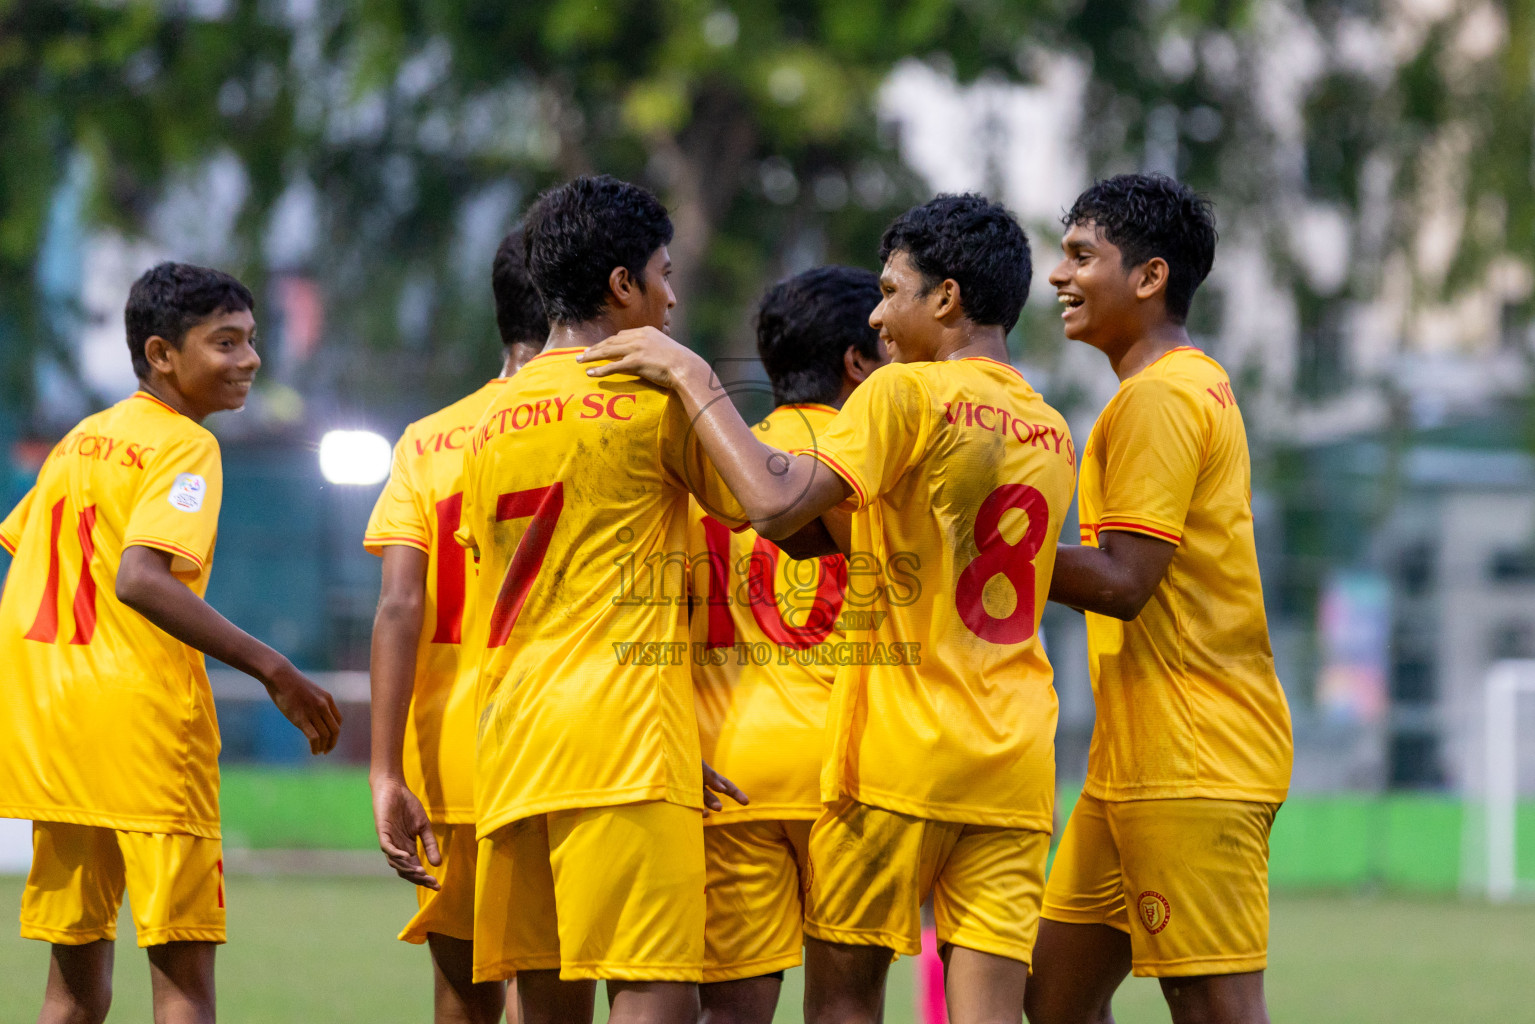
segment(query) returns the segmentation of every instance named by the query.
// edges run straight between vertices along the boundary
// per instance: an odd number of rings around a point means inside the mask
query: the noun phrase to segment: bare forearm
[[[676,390],[709,458],[758,531],[771,540],[790,536],[817,517],[820,511],[804,501],[818,465],[812,458],[788,455],[758,440],[725,394],[712,386],[713,372],[703,360],[695,357],[679,376]]]
[[[371,730],[370,775],[374,777],[399,777],[403,774],[402,755],[409,708],[413,692],[418,639],[422,624],[422,610],[420,605],[381,602],[374,623],[371,648]]]
[[[825,525],[825,516],[812,521],[794,534],[777,542],[778,547],[792,559],[801,560],[816,558],[842,553],[836,541]]]
[[[157,627],[181,642],[261,681],[267,685],[288,661],[281,654],[237,627],[173,576],[145,573],[118,577],[117,591],[118,599],[142,615]]]
[[[1048,599],[1076,609],[1123,618],[1118,612],[1124,611],[1123,592],[1125,583],[1120,569],[1107,554],[1094,547],[1062,545],[1058,550]]]
[[[1050,589],[1050,599],[1074,608],[1130,621],[1138,616],[1161,582],[1176,551],[1176,545],[1139,534],[1105,530],[1099,535],[1099,547],[1063,545],[1059,547]]]

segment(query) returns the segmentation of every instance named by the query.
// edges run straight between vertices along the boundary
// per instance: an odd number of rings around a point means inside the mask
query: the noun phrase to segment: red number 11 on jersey
[[[96,583],[89,571],[95,551],[94,532],[97,509],[93,504],[81,511],[78,517],[76,533],[81,549],[81,567],[72,605],[76,631],[69,642],[74,645],[88,645],[92,640],[96,623]],[[42,601],[33,623],[24,639],[50,644],[56,642],[58,627],[58,599],[60,587],[60,539],[66,499],[60,498],[51,509],[49,565]]]

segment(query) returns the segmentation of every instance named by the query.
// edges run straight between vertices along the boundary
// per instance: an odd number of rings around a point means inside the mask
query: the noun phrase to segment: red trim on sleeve
[[[0,532],[0,547],[4,547],[7,552],[13,556],[15,555],[20,540],[13,540]]]
[[[849,485],[858,497],[860,508],[869,504],[866,492],[854,474],[843,466],[837,459],[828,452],[822,449],[802,449],[793,453],[807,455],[816,459],[826,465]]]
[[[1106,521],[1098,524],[1097,531],[1112,530],[1139,532],[1161,539],[1170,541],[1176,544],[1181,542],[1181,535],[1140,524],[1117,521]]]
[[[390,546],[411,546],[430,554],[430,548],[429,543],[414,536],[390,534],[366,534],[363,541],[364,548]]]
[[[142,546],[164,551],[183,557],[194,564],[200,573],[205,567],[204,558],[177,544],[158,538],[135,537],[126,539],[123,544],[123,549],[133,546]]]

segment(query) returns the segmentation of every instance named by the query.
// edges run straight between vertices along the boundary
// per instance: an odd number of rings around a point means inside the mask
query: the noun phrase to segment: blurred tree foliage
[[[871,264],[879,230],[920,191],[877,128],[871,97],[896,60],[911,54],[945,53],[961,77],[996,69],[1017,77],[1016,47],[1046,5],[1028,0],[789,0],[719,3],[702,0],[566,0],[537,4],[484,0],[318,0],[314,3],[0,2],[0,114],[7,138],[25,141],[0,156],[0,231],[9,309],[29,311],[8,334],[39,339],[31,270],[53,191],[77,151],[89,154],[97,173],[95,216],[132,227],[174,177],[223,152],[239,157],[247,189],[232,261],[258,286],[269,271],[314,274],[329,302],[326,346],[306,380],[349,399],[437,401],[495,364],[487,281],[491,249],[461,259],[464,240],[507,227],[534,191],[578,172],[605,171],[650,184],[668,201],[678,229],[673,252],[683,331],[709,351],[722,351],[743,337],[744,314],[764,281],[799,262],[828,259]],[[273,212],[286,205],[318,235],[301,253],[261,257]],[[8,394],[29,394],[31,351],[7,352]]]
[[[1455,0],[1455,15],[1421,18],[1366,0],[553,0],[0,0],[0,335],[0,395],[31,396],[35,356],[69,359],[39,301],[36,255],[61,183],[83,158],[91,169],[88,220],[140,233],[173,188],[234,157],[245,197],[222,260],[261,289],[273,272],[316,277],[328,304],[325,345],[298,378],[313,395],[421,407],[448,397],[495,363],[487,278],[491,247],[537,190],[577,172],[606,171],[656,187],[675,214],[679,328],[706,352],[741,351],[751,302],[766,280],[815,260],[870,264],[881,227],[922,192],[874,115],[874,95],[897,62],[913,56],[949,68],[962,83],[986,76],[1025,81],[1040,50],[1075,53],[1092,69],[1081,132],[1093,174],[1150,166],[1175,172],[1220,198],[1224,225],[1256,226],[1299,284],[1303,323],[1336,324],[1328,303],[1371,294],[1441,208],[1446,176],[1463,200],[1448,266],[1408,268],[1424,301],[1450,294],[1514,254],[1526,267],[1535,251],[1535,209],[1531,209],[1532,19],[1530,5]],[[1288,231],[1303,209],[1338,209],[1348,222],[1346,273],[1340,282],[1305,280]],[[1303,364],[1332,368],[1324,351]]]

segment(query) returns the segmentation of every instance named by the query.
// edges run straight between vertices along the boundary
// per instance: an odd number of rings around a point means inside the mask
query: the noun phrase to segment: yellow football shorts
[[[1266,968],[1268,924],[1268,836],[1279,805],[1194,798],[1105,802],[1083,793],[1071,813],[1049,877],[1043,914],[1047,919],[1069,923],[1106,924],[1130,935],[1133,973],[1138,976],[1174,977],[1253,972]]]
[[[87,825],[39,821],[33,823],[33,864],[22,896],[20,935],[66,946],[115,939],[118,914],[126,888],[140,948],[175,941],[225,942],[225,903],[221,840],[188,835],[129,832]]]
[[[826,942],[887,947],[902,955],[917,955],[921,949],[921,904],[931,894],[938,941],[1029,963],[1037,931],[1050,837],[1047,833],[1021,829],[932,821],[875,807],[844,798],[824,811],[810,834],[811,878],[804,933]]]
[[[810,820],[762,820],[709,825],[703,830],[707,881],[703,982],[710,983],[756,977],[788,969],[802,963],[804,905],[803,882],[808,877]]]
[[[434,867],[427,858],[424,848],[418,843],[418,855],[422,865],[440,884],[438,891],[417,885],[418,910],[398,936],[401,940],[418,944],[425,943],[430,933],[468,941],[474,938],[474,897],[478,851],[474,824],[432,824],[441,862]]]
[[[561,979],[700,982],[704,959],[705,881],[703,825],[700,810],[659,801],[598,808],[558,811],[513,822],[480,840],[475,892],[474,981],[502,980],[522,970],[559,970]]]

